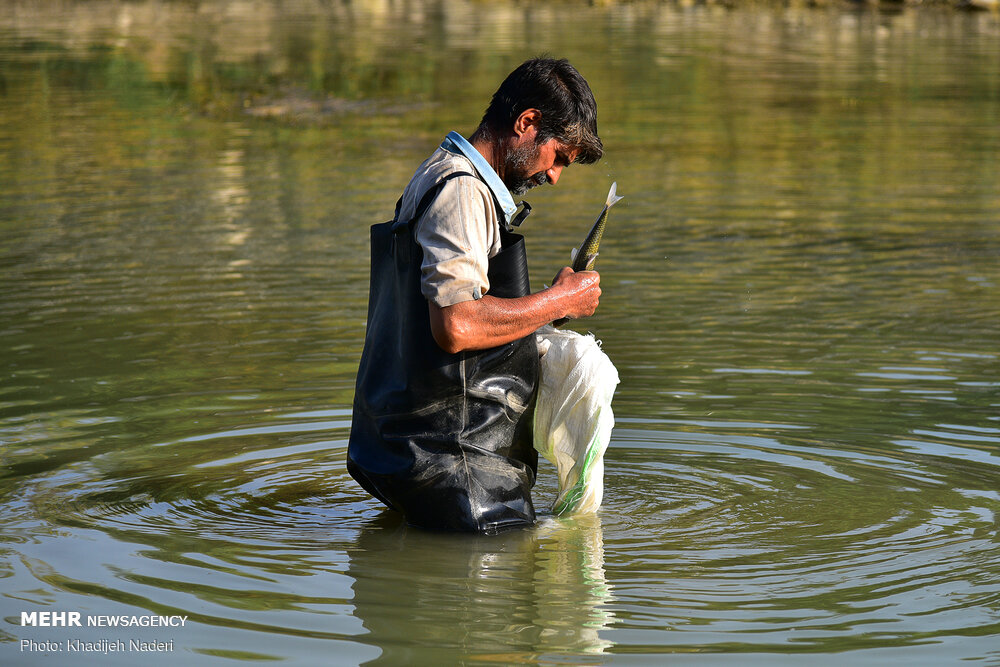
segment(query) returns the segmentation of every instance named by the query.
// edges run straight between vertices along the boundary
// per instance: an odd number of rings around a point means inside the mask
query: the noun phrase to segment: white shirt
[[[500,225],[508,222],[517,207],[497,174],[476,149],[457,133],[452,132],[430,158],[420,165],[404,192],[399,219],[405,220],[412,216],[424,192],[443,177],[454,172],[463,172],[476,175],[455,177],[445,182],[437,196],[416,225],[415,238],[423,251],[421,290],[426,299],[441,307],[482,297],[490,289],[487,274],[489,259],[498,253],[501,246]],[[499,218],[494,196],[500,204]]]

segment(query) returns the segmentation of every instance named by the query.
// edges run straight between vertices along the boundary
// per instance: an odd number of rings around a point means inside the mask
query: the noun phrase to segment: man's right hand
[[[551,289],[555,290],[560,295],[561,303],[565,303],[566,311],[564,317],[570,319],[576,319],[593,315],[599,303],[599,298],[602,292],[600,286],[600,274],[595,271],[585,271],[575,272],[569,267],[563,267],[555,277]]]

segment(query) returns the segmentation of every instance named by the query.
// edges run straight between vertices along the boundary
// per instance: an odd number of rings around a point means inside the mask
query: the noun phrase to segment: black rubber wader
[[[397,220],[372,226],[370,295],[365,343],[357,379],[347,463],[348,471],[363,488],[388,506],[402,512],[410,524],[430,529],[492,533],[533,524],[536,517],[529,492],[534,483],[538,456],[532,443],[531,424],[538,374],[538,354],[534,335],[484,351],[448,354],[437,345],[431,333],[428,304],[420,289],[422,250],[415,240],[414,227],[446,179],[472,174],[451,173],[424,195],[412,221]],[[489,295],[512,298],[530,293],[523,236],[502,231],[502,249],[488,264]]]

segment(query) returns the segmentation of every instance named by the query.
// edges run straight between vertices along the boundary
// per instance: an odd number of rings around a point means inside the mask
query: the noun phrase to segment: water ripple
[[[988,486],[1000,480],[997,456],[976,450],[978,439],[960,446],[904,441],[899,448],[876,455],[856,450],[784,445],[765,437],[743,435],[746,424],[688,432],[670,431],[668,422],[657,429],[617,428],[607,471],[606,531],[615,535],[608,543],[607,562],[621,566],[615,573],[616,617],[624,627],[647,628],[649,619],[688,625],[692,614],[741,643],[763,634],[778,643],[788,640],[793,626],[801,643],[829,647],[840,632],[878,624],[884,637],[894,633],[902,645],[917,645],[964,623],[996,628],[996,619],[982,601],[1000,596],[1000,580],[981,577],[981,568],[1000,540],[997,522],[1000,496]],[[927,459],[912,460],[908,453],[947,457],[961,469],[975,463],[977,475],[945,474]],[[796,430],[763,424],[765,431],[794,434]],[[962,432],[983,433],[981,428],[945,432],[958,440]],[[974,488],[984,474],[991,476],[986,487]],[[928,634],[926,618],[934,618],[935,632]]]

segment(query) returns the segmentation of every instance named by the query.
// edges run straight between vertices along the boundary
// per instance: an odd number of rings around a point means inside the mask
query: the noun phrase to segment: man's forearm
[[[558,274],[552,287],[523,297],[507,299],[485,295],[481,299],[463,302],[442,308],[429,303],[432,334],[440,347],[450,353],[485,349],[505,344],[529,335],[544,325],[565,317],[574,318],[590,316],[597,307],[600,294],[599,275],[592,271],[575,273],[567,267]]]

